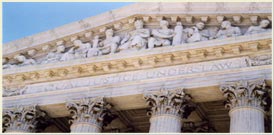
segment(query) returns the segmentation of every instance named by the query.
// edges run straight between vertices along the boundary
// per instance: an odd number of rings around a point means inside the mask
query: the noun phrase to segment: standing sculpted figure
[[[119,50],[125,50],[129,49],[134,48],[138,50],[145,49],[147,44],[147,39],[150,35],[150,31],[149,30],[144,28],[144,24],[142,20],[138,20],[134,23],[135,29],[135,30],[131,32],[130,33],[130,34],[125,37],[121,42],[122,45],[119,48]]]
[[[27,59],[24,55],[20,54],[18,55],[17,55],[13,58],[19,62],[18,66],[34,65],[36,64],[36,61],[35,60],[30,58],[31,59]]]
[[[270,23],[270,21],[268,20],[262,20],[259,25],[260,26],[250,26],[246,32],[245,35],[253,34],[258,33],[269,31],[272,29],[267,29],[267,28]]]
[[[57,46],[57,47],[55,52],[49,52],[45,59],[42,61],[42,64],[54,62],[60,61],[60,60],[62,56],[65,51],[65,46],[64,45],[61,45]]]
[[[175,34],[172,41],[172,45],[179,45],[183,43],[184,42],[183,39],[183,27],[181,22],[177,22],[175,27],[174,30],[174,34]]]
[[[93,41],[92,48],[88,49],[87,53],[87,57],[92,57],[102,55],[102,53],[99,49],[98,47],[99,43],[99,36],[95,36],[93,40],[91,41]]]
[[[149,38],[148,45],[148,49],[152,49],[157,46],[167,46],[171,45],[171,41],[170,41],[173,36],[175,35],[173,30],[168,28],[169,24],[168,21],[164,20],[161,20],[160,23],[160,27],[162,28],[158,29],[153,29],[152,32],[153,37]]]
[[[107,31],[106,29],[105,36],[106,34],[106,39],[104,41],[100,42],[100,46],[101,44],[102,48],[100,48],[102,52],[102,54],[110,54],[108,53],[112,54],[116,52],[119,44],[120,42],[120,37],[118,36],[114,36],[114,33],[112,29],[108,29]]]
[[[221,25],[221,28],[218,32],[216,36],[216,38],[222,38],[233,37],[242,35],[241,31],[239,27],[235,27],[231,26],[231,22],[227,21],[223,21]]]
[[[74,47],[75,56],[76,60],[78,58],[86,58],[88,49],[92,48],[91,47],[91,44],[89,43],[82,43],[82,41],[80,40],[74,40],[73,42],[75,49]]]

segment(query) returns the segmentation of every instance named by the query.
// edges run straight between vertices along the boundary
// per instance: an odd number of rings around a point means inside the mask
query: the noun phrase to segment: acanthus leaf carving
[[[238,107],[247,107],[247,106],[260,108],[264,110],[269,110],[270,105],[269,98],[269,90],[271,90],[267,86],[264,80],[265,79],[257,79],[253,80],[242,80],[234,82],[227,82],[221,85],[220,88],[224,96],[227,100],[225,102],[225,107],[231,109]]]
[[[101,97],[96,97],[98,98],[84,98],[78,101],[73,101],[67,102],[66,106],[70,113],[72,119],[69,121],[71,125],[72,124],[80,122],[85,122],[98,125],[100,127],[105,126],[111,122],[115,117],[116,119],[116,115],[111,112],[110,109],[113,106],[106,102],[105,98]]]
[[[3,123],[4,131],[7,132],[15,132],[13,131],[20,132],[35,132],[42,129],[38,129],[40,128],[44,128],[46,127],[42,125],[47,123],[49,120],[49,118],[45,112],[39,109],[40,108],[36,105],[31,105],[29,106],[18,106],[14,108],[5,110],[4,114],[3,115]]]
[[[190,95],[186,94],[183,89],[177,89],[174,91],[161,91],[157,93],[147,93],[144,95],[147,105],[151,107],[152,108],[148,110],[148,115],[152,115],[153,116],[165,114],[175,115],[182,118],[187,118],[190,114],[193,110],[194,112],[196,105],[191,102],[191,98]]]

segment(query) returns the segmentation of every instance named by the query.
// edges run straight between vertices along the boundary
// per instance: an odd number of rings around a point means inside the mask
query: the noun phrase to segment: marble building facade
[[[138,3],[62,26],[54,29],[21,39],[3,45],[3,96],[3,121],[2,125],[4,133],[26,133],[30,132],[49,133],[100,133],[137,133],[141,132],[160,133],[200,133],[263,133],[272,132],[272,8],[271,3],[264,2],[258,3],[247,2],[243,3],[189,3]]]

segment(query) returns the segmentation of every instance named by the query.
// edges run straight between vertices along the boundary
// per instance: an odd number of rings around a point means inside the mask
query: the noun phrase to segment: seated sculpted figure
[[[75,48],[74,49],[75,53],[75,57],[76,59],[79,58],[86,58],[87,53],[88,49],[92,48],[91,47],[91,44],[89,43],[82,43],[82,41],[80,40],[74,40],[73,43]]]
[[[171,45],[171,41],[170,41],[171,39],[175,34],[173,30],[168,28],[169,24],[168,21],[164,20],[161,20],[160,22],[160,26],[161,28],[160,29],[156,29],[152,30],[152,33],[153,37],[149,38],[148,45],[148,49],[152,49],[157,46],[157,47],[160,46],[167,46]]]
[[[150,35],[150,31],[147,29],[143,28],[143,26],[144,24],[142,20],[138,20],[134,23],[135,29],[135,30],[131,32],[130,33],[130,34],[125,37],[121,42],[121,47],[120,45],[119,50],[128,50],[134,48],[138,50],[143,49],[145,49],[147,44],[147,39]]]
[[[65,46],[64,45],[61,45],[57,46],[57,47],[55,52],[49,52],[44,61],[42,61],[43,64],[48,63],[60,61],[60,60],[62,56],[65,51]]]
[[[99,43],[101,45],[99,46],[103,46],[100,49],[103,55],[104,54],[110,54],[108,53],[112,54],[116,52],[119,44],[120,42],[120,37],[118,36],[114,36],[114,33],[112,29],[108,29],[107,31],[106,29],[105,36],[106,34],[106,39]]]
[[[221,25],[221,28],[218,32],[216,36],[216,38],[222,38],[233,37],[242,35],[241,31],[239,27],[235,27],[231,26],[231,22],[227,21],[223,21]]]
[[[191,28],[189,28],[186,30],[187,32],[188,37],[187,40],[188,43],[194,42],[205,41],[213,38],[214,37],[210,37],[210,33],[208,29],[204,29],[205,25],[203,22],[199,22],[196,24],[197,25]]]
[[[267,29],[267,28],[270,23],[271,22],[267,20],[263,20],[261,21],[259,26],[250,26],[246,32],[245,35],[253,34],[258,33],[269,31],[271,31],[271,29]]]
[[[194,27],[187,29],[187,37],[188,35],[187,42],[190,43],[195,42],[202,41],[202,36],[197,27],[194,26]]]
[[[60,60],[61,61],[69,61],[75,59],[75,53],[74,49],[76,48],[72,47],[69,51],[63,54]]]
[[[30,58],[31,59],[27,59],[24,55],[20,54],[18,55],[17,55],[13,58],[19,62],[18,66],[34,65],[36,64],[36,61],[35,60]]]
[[[198,22],[196,25],[197,29],[198,27],[199,32],[201,35],[201,41],[205,41],[213,38],[212,36],[211,38],[210,31],[207,29],[205,29],[205,24],[202,22]]]
[[[88,49],[87,53],[87,57],[92,57],[102,55],[102,53],[98,47],[99,43],[99,36],[95,36],[93,40],[92,48]]]

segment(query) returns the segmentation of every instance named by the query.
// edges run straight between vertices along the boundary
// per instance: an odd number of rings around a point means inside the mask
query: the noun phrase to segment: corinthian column
[[[264,126],[264,115],[265,111],[268,111],[271,103],[271,100],[269,96],[269,90],[266,86],[266,85],[265,81],[261,79],[256,79],[258,80],[253,80],[233,82],[228,82],[222,85],[221,86],[221,90],[227,99],[225,106],[230,109],[229,113],[230,119],[230,132],[253,132],[262,133],[265,131]]]
[[[104,98],[99,97],[101,98],[83,99],[77,102],[70,102],[66,105],[72,117],[72,120],[70,120],[71,126],[71,132],[77,132],[94,133],[101,132],[103,125],[105,125],[109,123],[114,117],[115,116],[111,114],[109,110],[111,107],[111,105],[105,102]]]
[[[151,125],[150,126],[150,131],[148,132],[170,132],[179,133],[181,132],[182,122],[182,118],[187,118],[190,114],[195,108],[193,104],[190,102],[191,98],[189,95],[185,94],[183,90],[179,89],[180,90],[172,91],[165,91],[163,92],[146,94],[144,98],[145,98],[147,103],[151,108],[148,113],[151,116],[150,121]]]
[[[45,120],[46,113],[40,110],[39,109],[36,105],[32,105],[34,106],[18,106],[18,107],[6,110],[3,114],[3,131],[6,133],[28,133],[35,132],[39,129],[36,128],[38,127],[40,123],[45,123],[46,119]]]

